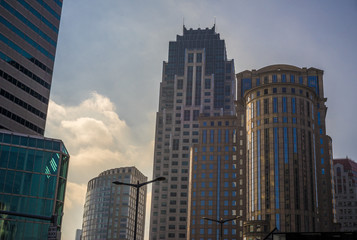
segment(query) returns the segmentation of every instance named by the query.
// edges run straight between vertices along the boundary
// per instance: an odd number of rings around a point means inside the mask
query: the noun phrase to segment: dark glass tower
[[[45,127],[55,56],[62,4],[62,0],[47,1],[1,0],[0,3],[0,127],[12,131],[30,134],[43,135]]]
[[[150,239],[186,239],[189,175],[189,150],[192,144],[198,143],[199,134],[198,125],[198,116],[223,116],[234,115],[235,111],[234,104],[236,93],[235,89],[234,64],[233,60],[227,60],[225,41],[221,39],[219,34],[215,32],[215,27],[195,30],[183,28],[183,36],[177,36],[176,41],[169,42],[168,62],[163,63],[163,76],[160,89],[159,109],[157,113],[155,139],[154,166],[153,177],[165,176],[167,181],[153,184],[150,232]]]

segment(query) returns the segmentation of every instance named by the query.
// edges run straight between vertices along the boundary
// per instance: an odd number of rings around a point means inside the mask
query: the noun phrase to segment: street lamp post
[[[220,240],[222,240],[223,232],[223,224],[227,222],[235,220],[241,217],[242,216],[237,216],[235,217],[230,219],[226,219],[220,218],[220,220],[208,218],[206,217],[202,217],[202,219],[209,221],[211,221],[216,222],[220,224]]]
[[[163,181],[167,178],[163,177],[159,177],[155,179],[147,182],[139,183],[139,181],[138,180],[136,184],[122,182],[118,181],[114,181],[113,184],[120,185],[125,185],[130,186],[136,188],[136,203],[135,214],[134,231],[134,240],[136,240],[137,228],[138,207],[139,201],[139,191],[140,187],[141,187],[150,183],[152,183],[158,181]]]

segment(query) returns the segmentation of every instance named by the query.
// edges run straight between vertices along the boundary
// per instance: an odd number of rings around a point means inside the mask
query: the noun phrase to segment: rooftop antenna
[[[216,27],[216,16],[214,16],[214,28],[217,28]],[[216,30],[217,29],[215,29],[215,30]]]
[[[183,18],[183,33],[185,29],[184,18],[183,16]]]

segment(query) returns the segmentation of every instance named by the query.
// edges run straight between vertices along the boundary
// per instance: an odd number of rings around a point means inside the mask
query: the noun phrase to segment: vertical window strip
[[[225,131],[225,143],[229,143],[229,131],[227,128]]]
[[[292,106],[292,113],[295,114],[296,112],[296,100],[294,96],[291,100]]]
[[[188,66],[187,70],[187,74],[186,91],[186,104],[187,106],[191,106],[192,104],[192,92],[193,76],[193,68],[192,66]]]
[[[201,82],[202,72],[202,68],[201,66],[197,66],[196,69],[196,81],[195,98],[195,104],[196,106],[201,104]]]
[[[202,143],[205,144],[207,143],[207,130],[203,130],[202,133]]]
[[[313,150],[314,166],[315,178],[315,194],[316,198],[315,199],[315,203],[317,208],[319,207],[318,202],[318,196],[317,179],[317,174],[316,157],[316,153],[315,138],[315,134],[313,134]]]
[[[252,102],[251,105],[251,119],[255,118],[254,117],[254,102]]]
[[[283,129],[284,133],[284,160],[285,164],[288,164],[288,131],[287,127],[284,127],[284,131]]]
[[[254,132],[252,132],[251,135],[251,176],[251,187],[252,185],[251,194],[251,211],[254,212],[255,208],[254,203],[255,199],[254,198],[254,185],[255,181],[254,170]]]
[[[260,116],[260,100],[257,101],[256,111],[257,117]]]
[[[216,209],[217,209],[216,216],[218,220],[221,216],[220,215],[220,189],[221,185],[220,187],[221,171],[221,165],[220,158],[217,158],[217,198]],[[217,234],[218,236],[218,231]]]
[[[276,214],[276,227],[279,231],[280,229],[280,214]]]
[[[297,153],[297,133],[296,128],[293,128],[293,149],[294,153]]]
[[[261,145],[260,139],[261,135],[260,130],[257,130],[257,172],[258,178],[257,182],[258,184],[257,188],[258,198],[258,210],[261,210],[261,171],[261,154],[260,143]]]
[[[279,150],[278,143],[278,128],[274,128],[274,165],[275,163],[274,170],[274,175],[275,195],[275,205],[276,209],[279,209],[280,204],[279,199],[279,155],[278,148]]]
[[[318,124],[320,127],[321,123],[321,116],[319,111],[317,114],[317,119],[318,117],[317,121],[318,119]]]
[[[277,97],[274,97],[273,100],[273,113],[277,113],[278,111],[278,105],[277,107],[278,103],[277,104],[278,100]]]
[[[283,97],[282,100],[282,104],[283,112],[286,113],[287,111],[286,98],[287,97]]]
[[[214,129],[210,130],[210,143],[214,143],[214,130],[212,130]]]
[[[218,143],[221,143],[221,129],[218,129]]]

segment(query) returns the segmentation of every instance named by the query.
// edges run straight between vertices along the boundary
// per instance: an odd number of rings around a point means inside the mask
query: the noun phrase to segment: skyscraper
[[[332,160],[331,141],[330,137],[326,135],[326,127],[325,120],[327,108],[325,104],[326,100],[323,87],[323,71],[315,68],[300,68],[288,65],[271,65],[258,70],[246,71],[237,74],[238,90],[238,105],[244,108],[246,117],[247,148],[246,165],[247,197],[246,226],[245,237],[261,237],[263,225],[268,231],[276,227],[281,231],[292,232],[331,231],[333,224],[333,193],[331,173]]]
[[[81,240],[100,239],[125,239],[129,240],[133,239],[134,233],[135,214],[136,204],[136,189],[129,186],[119,185],[115,185],[111,182],[119,180],[121,182],[136,184],[139,180],[140,183],[147,181],[147,177],[134,167],[124,167],[120,168],[112,169],[103,172],[88,182],[87,191],[84,209]],[[146,197],[146,186],[142,186],[139,190],[137,240],[143,240],[144,236]]]
[[[153,185],[150,225],[150,239],[186,239],[189,174],[189,150],[192,144],[198,143],[198,116],[214,116],[233,115],[235,111],[234,102],[236,96],[234,70],[234,61],[227,59],[225,43],[215,31],[215,27],[203,29],[188,29],[184,26],[182,36],[177,36],[175,41],[169,42],[168,62],[164,62],[162,81],[160,85],[160,92],[159,107],[156,120],[154,163],[153,177],[165,176],[167,180],[163,182],[158,182]]]
[[[62,5],[62,0],[46,1],[39,0],[35,1],[20,1],[0,0],[0,62],[0,127],[12,131],[29,134],[42,135],[44,134],[52,77]]]
[[[333,159],[335,180],[336,207],[337,222],[341,224],[341,231],[351,232],[357,230],[357,163],[350,159],[346,158],[344,159]]]

